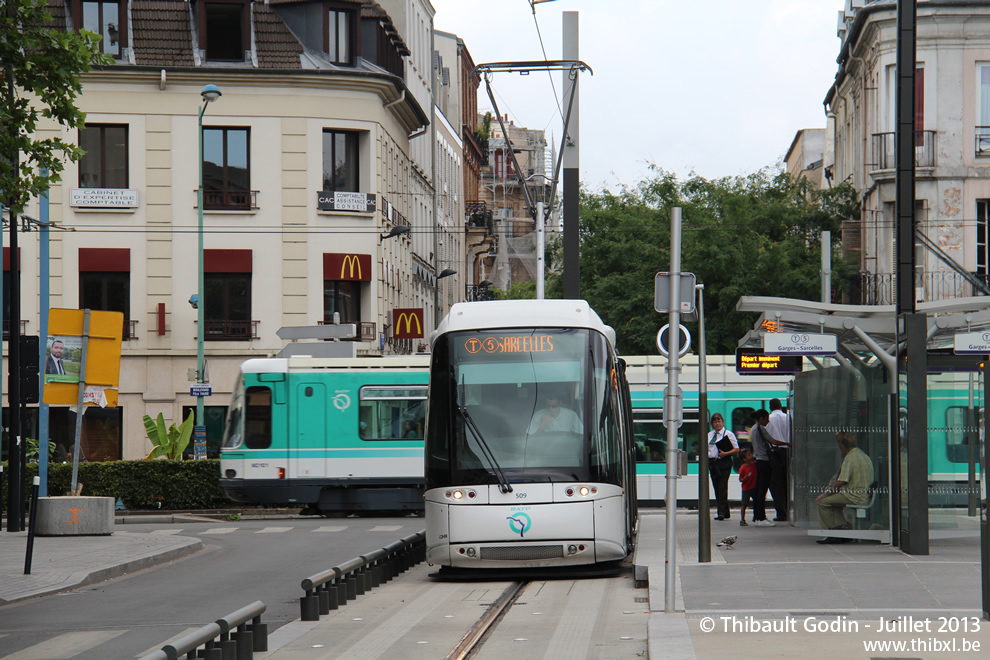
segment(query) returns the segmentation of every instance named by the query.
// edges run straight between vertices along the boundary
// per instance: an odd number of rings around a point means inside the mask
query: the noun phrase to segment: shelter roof
[[[841,350],[864,356],[873,354],[857,329],[868,336],[886,350],[891,350],[897,341],[897,311],[894,305],[871,306],[835,304],[776,297],[742,296],[736,306],[737,311],[761,313],[752,330],[739,340],[738,347],[762,347],[762,335],[769,332],[812,333],[835,334]],[[929,349],[952,347],[955,333],[990,329],[990,296],[947,299],[917,304],[917,312],[927,314]]]

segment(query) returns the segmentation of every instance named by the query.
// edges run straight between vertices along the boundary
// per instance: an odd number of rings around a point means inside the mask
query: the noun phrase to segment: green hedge
[[[82,495],[119,498],[129,510],[181,510],[226,508],[233,504],[223,493],[219,486],[220,462],[217,458],[197,461],[148,460],[105,462],[83,462],[79,464],[78,481],[83,484]],[[72,463],[57,463],[48,466],[48,496],[66,495],[71,487]],[[2,482],[4,506],[6,510],[8,495],[7,485],[8,467],[5,462]],[[37,463],[29,463],[27,469],[27,493],[38,468]]]

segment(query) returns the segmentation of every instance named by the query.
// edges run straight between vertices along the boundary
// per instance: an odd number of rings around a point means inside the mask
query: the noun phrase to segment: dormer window
[[[73,7],[76,11],[76,26],[102,36],[99,46],[99,51],[119,59],[123,48],[126,44],[126,19],[123,11],[124,3],[117,0],[105,0],[93,1],[75,0]]]
[[[201,4],[200,23],[200,47],[205,52],[206,61],[221,61],[244,62],[247,40],[247,6],[239,0],[231,2],[205,2]]]
[[[331,6],[328,10],[325,31],[326,52],[331,62],[338,64],[350,65],[353,60],[354,36],[353,32],[355,28],[354,14],[350,11],[335,8]]]

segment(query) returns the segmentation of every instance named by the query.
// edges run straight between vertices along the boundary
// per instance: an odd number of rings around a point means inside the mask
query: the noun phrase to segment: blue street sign
[[[190,396],[197,396],[195,397],[204,396],[212,396],[212,385],[190,385]]]

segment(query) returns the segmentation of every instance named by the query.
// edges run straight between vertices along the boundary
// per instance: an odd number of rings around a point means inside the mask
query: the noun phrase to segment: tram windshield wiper
[[[457,409],[463,418],[465,425],[471,432],[474,436],[482,450],[483,454],[495,471],[495,475],[498,480],[500,492],[504,494],[513,492],[513,488],[508,482],[492,451],[483,437],[480,430],[474,421],[463,402],[465,400],[464,393],[463,375],[459,388],[457,402]]]

